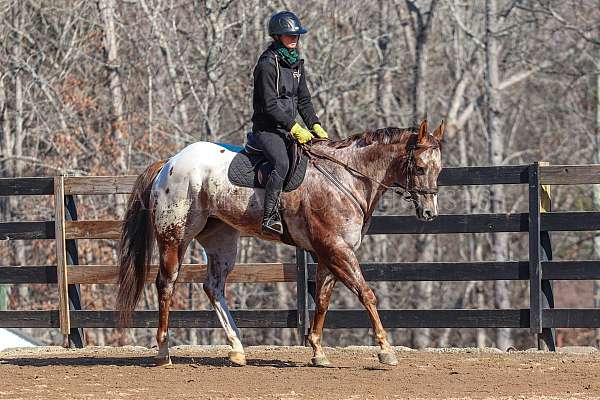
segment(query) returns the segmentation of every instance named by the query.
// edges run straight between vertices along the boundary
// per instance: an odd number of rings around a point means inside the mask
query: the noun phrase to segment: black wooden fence
[[[600,165],[562,166],[544,166],[537,163],[529,165],[490,167],[465,167],[444,169],[438,181],[439,186],[476,185],[527,185],[529,193],[529,212],[510,214],[441,215],[432,222],[424,223],[411,216],[374,216],[368,234],[417,234],[515,232],[529,232],[529,259],[522,261],[395,263],[365,263],[361,265],[367,281],[459,281],[528,280],[530,285],[530,309],[483,309],[379,310],[385,328],[528,328],[554,350],[554,328],[600,328],[600,309],[554,309],[551,280],[585,280],[600,279],[600,260],[552,261],[549,231],[600,231],[600,212],[553,212],[543,209],[543,196],[548,194],[545,185],[600,184]],[[59,327],[72,344],[80,347],[84,342],[80,328],[115,327],[117,319],[116,311],[98,310],[80,310],[77,283],[116,283],[116,266],[77,266],[75,238],[117,238],[120,221],[67,221],[77,218],[71,195],[128,193],[131,189],[135,176],[122,177],[13,178],[0,180],[0,196],[54,195],[56,200],[56,215],[60,216],[59,207],[66,209],[65,217],[55,221],[0,223],[0,240],[52,239],[57,243],[58,265],[36,266],[0,266],[0,284],[33,283],[58,283],[61,296],[59,310],[47,311],[0,311],[0,327]],[[306,252],[297,249],[296,263],[247,264],[237,266],[229,282],[297,282],[297,308],[293,310],[232,310],[239,327],[272,328],[297,328],[301,338],[309,331],[310,293],[314,291],[316,265]],[[215,328],[221,326],[212,311],[177,311],[170,312],[170,327]],[[370,322],[365,311],[361,310],[331,310],[327,315],[326,328],[369,328]],[[131,327],[151,327],[157,325],[157,311],[139,311],[134,313]],[[204,267],[200,265],[185,265],[178,282],[202,282]],[[60,249],[65,247],[67,256],[61,262]]]

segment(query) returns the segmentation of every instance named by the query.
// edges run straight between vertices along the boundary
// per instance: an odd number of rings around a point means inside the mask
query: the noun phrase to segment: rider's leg
[[[272,132],[263,131],[257,134],[257,140],[267,158],[273,166],[273,170],[270,175],[265,187],[264,208],[264,212],[262,226],[263,230],[275,233],[282,234],[283,230],[279,210],[279,199],[288,170],[289,166],[289,160],[286,145],[286,141],[282,135]]]

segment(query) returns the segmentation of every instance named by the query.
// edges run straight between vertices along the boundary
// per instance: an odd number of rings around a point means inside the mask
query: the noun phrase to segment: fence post
[[[555,338],[555,328],[544,328],[542,323],[542,333],[538,335],[538,349],[542,350],[545,344],[547,349],[551,351],[556,351]],[[544,309],[554,308],[554,303],[552,281],[548,280],[542,279],[541,284],[541,289],[543,294],[542,303],[543,310]],[[547,231],[541,231],[540,234],[541,253],[542,261],[548,261],[552,260],[552,250],[550,237],[550,233]],[[551,212],[551,185],[541,185],[540,213]],[[540,167],[549,166],[549,162],[539,162]]]
[[[541,266],[540,233],[540,196],[539,173],[539,165],[537,162],[529,166],[529,224],[528,228],[529,240],[529,258],[530,292],[530,330],[532,334],[538,334],[542,332],[542,312],[541,289]]]
[[[296,247],[297,286],[297,328],[300,345],[306,345],[306,335],[308,334],[309,316],[308,303],[307,305],[308,295],[308,281],[307,258],[307,254],[305,250]]]
[[[71,309],[76,310],[81,310],[80,292],[80,288],[79,284],[68,284],[68,295]],[[66,240],[66,249],[68,265],[78,265],[78,256],[77,241],[73,239]],[[85,347],[85,336],[82,328],[71,328],[69,335],[70,344],[78,348],[82,348]],[[77,212],[73,194],[65,196],[65,214],[67,222],[77,220]]]
[[[59,314],[60,328],[63,335],[63,347],[69,347],[70,320],[69,309],[68,286],[65,229],[64,175],[54,176],[55,213],[55,233],[56,255],[56,268],[59,298]]]

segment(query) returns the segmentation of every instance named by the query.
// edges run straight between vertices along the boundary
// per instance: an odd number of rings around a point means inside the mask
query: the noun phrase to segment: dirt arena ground
[[[370,347],[355,347],[328,349],[328,355],[335,367],[322,369],[308,366],[310,350],[302,347],[251,347],[247,349],[248,366],[233,368],[225,358],[229,349],[224,346],[203,347],[180,346],[172,350],[173,365],[169,367],[153,367],[152,360],[155,350],[140,347],[104,348],[93,347],[80,350],[68,350],[57,347],[49,347],[34,349],[14,349],[0,352],[0,399],[151,399],[366,399],[600,399],[600,352],[589,349],[572,349],[567,353],[516,352],[502,353],[493,349],[466,349],[447,351],[413,351],[397,347],[399,365],[393,368],[383,367],[377,361],[375,349]]]

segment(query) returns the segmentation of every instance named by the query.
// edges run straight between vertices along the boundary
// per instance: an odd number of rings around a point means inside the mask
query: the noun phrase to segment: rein
[[[391,190],[395,193],[401,195],[404,200],[411,201],[415,194],[438,194],[437,188],[412,188],[409,181],[415,172],[415,162],[414,151],[420,146],[412,145],[408,148],[408,152],[403,158],[407,158],[406,169],[406,181],[405,185],[398,184],[401,190],[394,186],[389,186],[371,177],[349,165],[340,161],[329,155],[316,150],[305,144],[300,144],[301,147],[306,153],[317,169],[327,177],[339,188],[352,198],[355,203],[359,206],[365,215],[365,211],[356,197],[340,182],[336,178],[321,167],[316,163],[320,158],[328,160],[343,167],[347,170],[371,181],[379,186],[383,187],[387,190]],[[427,146],[432,148],[435,146]]]

